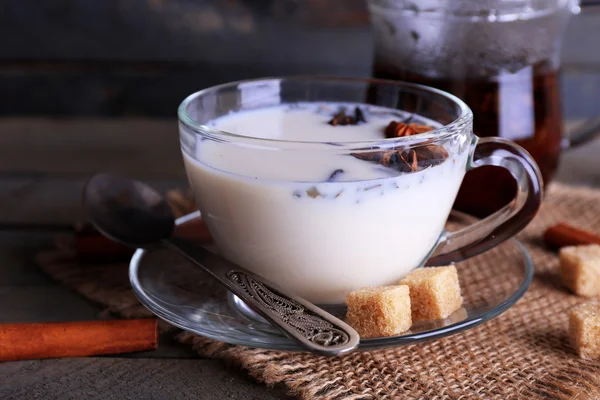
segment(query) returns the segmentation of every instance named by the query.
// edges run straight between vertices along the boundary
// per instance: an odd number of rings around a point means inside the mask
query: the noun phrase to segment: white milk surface
[[[324,304],[342,303],[348,291],[363,287],[393,284],[423,262],[436,245],[464,175],[468,152],[453,154],[442,164],[418,172],[404,173],[344,154],[250,148],[198,139],[195,159],[184,153],[185,167],[200,210],[221,253],[232,261],[315,303]],[[378,116],[367,114],[367,123],[354,126],[329,126],[331,115],[317,112],[316,106],[306,107],[275,107],[236,113],[216,119],[210,125],[218,129],[241,135],[282,140],[336,142],[382,139],[385,126],[398,116],[388,115]],[[340,170],[332,180],[327,180],[335,170]]]

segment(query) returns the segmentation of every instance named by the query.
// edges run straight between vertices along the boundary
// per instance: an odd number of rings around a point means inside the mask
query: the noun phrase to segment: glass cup
[[[600,119],[585,125],[576,132],[571,132],[570,139],[564,139],[560,97],[560,54],[562,39],[571,15],[580,11],[578,0],[426,0],[417,2],[406,0],[368,0],[375,45],[373,68],[373,77],[420,83],[450,92],[465,101],[474,112],[474,132],[481,137],[500,137],[515,141],[530,152],[538,164],[546,183],[551,180],[557,168],[561,150],[585,142],[600,131]],[[468,173],[457,199],[456,208],[478,216],[484,216],[500,208],[514,197],[517,185],[507,172],[497,168],[489,167]]]
[[[179,107],[180,142],[187,175],[200,211],[219,251],[224,257],[308,300],[322,305],[341,304],[348,292],[362,287],[394,284],[413,269],[423,265],[441,265],[459,261],[485,251],[514,235],[527,225],[539,209],[542,193],[542,179],[537,165],[523,148],[503,138],[478,138],[472,131],[473,115],[468,106],[457,97],[436,89],[414,84],[380,80],[329,78],[277,78],[234,82],[202,90],[187,97]],[[244,136],[215,129],[209,122],[231,113],[300,102],[361,103],[368,117],[375,107],[386,107],[401,119],[430,121],[440,126],[432,131],[411,136],[353,142],[291,141]],[[453,232],[443,230],[466,171],[489,165],[502,167],[516,179],[519,189],[511,202],[496,213],[466,228]],[[327,178],[338,163],[365,163],[386,171],[386,176],[374,179],[334,180]],[[323,169],[324,180],[306,179],[307,168],[322,165],[331,166]]]

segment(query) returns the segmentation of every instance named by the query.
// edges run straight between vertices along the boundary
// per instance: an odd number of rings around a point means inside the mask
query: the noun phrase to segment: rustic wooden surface
[[[265,399],[285,399],[290,397],[284,395],[281,389],[269,390],[253,382],[241,372],[228,367],[219,361],[163,358],[150,360],[117,358],[93,358],[14,362],[0,364],[0,396],[3,400],[16,399],[71,400],[113,400],[136,399],[150,400],[205,399],[215,400],[226,399],[244,400]]]
[[[308,74],[327,74],[365,76],[370,72],[373,47],[365,0],[207,0],[198,2],[186,0],[132,0],[113,2],[19,0],[0,4],[0,36],[2,40],[0,59],[0,85],[6,95],[0,97],[0,115],[158,116],[172,117],[181,99],[192,91],[218,83],[262,76]],[[600,7],[586,10],[573,18],[563,43],[562,62],[571,73],[563,86],[578,93],[579,102],[566,104],[572,113],[588,113],[598,101],[600,79],[589,75],[589,71],[600,67],[600,54],[597,50],[597,39],[600,35]]]

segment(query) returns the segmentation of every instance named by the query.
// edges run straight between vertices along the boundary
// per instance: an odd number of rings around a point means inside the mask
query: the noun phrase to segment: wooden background
[[[56,0],[50,1],[21,0],[0,2],[0,88],[0,115],[97,116],[138,116],[173,117],[178,104],[188,94],[203,87],[232,80],[262,76],[312,73],[364,76],[370,73],[372,48],[368,15],[364,0],[125,0],[115,1]],[[563,56],[566,74],[564,80],[566,114],[572,117],[590,116],[599,110],[600,79],[596,73],[600,68],[600,11],[589,9],[573,19],[565,41]]]

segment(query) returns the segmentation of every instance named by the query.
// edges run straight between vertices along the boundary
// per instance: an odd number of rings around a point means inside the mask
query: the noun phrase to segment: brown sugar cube
[[[346,316],[347,321],[359,334],[363,338],[390,336],[394,336],[406,331],[412,326],[411,313],[411,309],[409,289],[407,286],[387,286],[383,287],[364,288],[349,293],[346,297],[345,301],[348,308]]]
[[[571,309],[569,315],[569,336],[573,346],[581,358],[586,359],[600,360],[600,303],[594,302],[577,306]]]
[[[560,276],[565,285],[575,293],[582,296],[591,297],[600,295],[600,245],[591,245],[569,246],[561,248],[559,255],[560,257]]]
[[[414,271],[399,282],[400,285],[407,285],[410,289],[410,293],[412,309],[412,319],[416,321],[421,320],[429,320],[442,319],[446,318],[461,307],[463,302],[457,271],[454,266],[446,266],[442,267],[432,267],[420,268]]]

